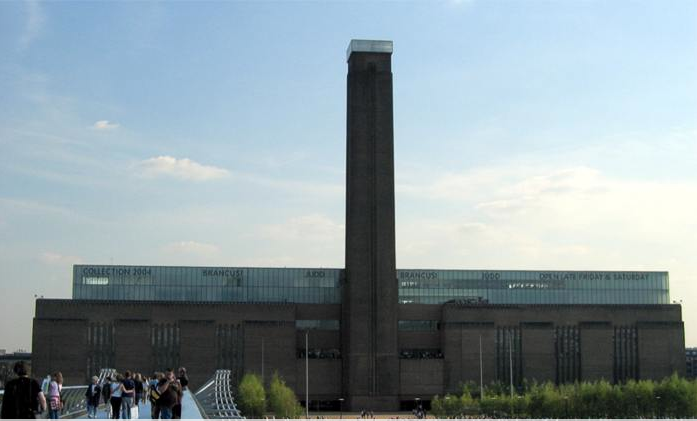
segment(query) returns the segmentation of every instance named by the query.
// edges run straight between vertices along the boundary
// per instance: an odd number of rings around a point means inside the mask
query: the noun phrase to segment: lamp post
[[[306,418],[309,419],[309,375],[309,329],[305,330],[306,353],[305,359],[306,365],[305,375],[306,391]]]
[[[344,418],[343,417],[343,406],[344,398],[339,398],[338,400],[340,404],[340,419]]]
[[[482,351],[482,336],[480,333],[479,338],[479,357],[480,379],[480,400],[483,399],[484,395],[483,382],[483,372]]]
[[[509,352],[510,384],[510,392],[511,400],[512,402],[513,394],[513,371],[512,354],[513,340],[512,333],[509,329],[508,335],[509,337]]]

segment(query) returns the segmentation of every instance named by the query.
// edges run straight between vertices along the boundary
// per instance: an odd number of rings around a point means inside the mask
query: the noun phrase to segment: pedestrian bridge
[[[187,389],[184,393],[182,401],[182,419],[199,419],[208,418],[197,404],[193,394]],[[139,403],[138,408],[138,419],[151,419],[151,405],[150,401],[146,399],[145,403]],[[109,419],[111,414],[110,411],[110,407],[106,405],[102,405],[98,411],[97,416],[98,419]],[[78,418],[85,419],[88,417],[82,410]]]
[[[236,419],[243,418],[236,406],[233,394],[233,387],[230,370],[217,370],[203,386],[193,393],[189,390],[184,391],[182,403],[182,419]],[[65,404],[60,418],[87,418],[85,395],[88,385],[63,386],[62,393]],[[138,419],[151,419],[151,405],[147,398],[145,403],[138,403]],[[102,401],[97,413],[97,418],[108,419],[110,414],[110,406],[106,405]],[[100,385],[109,376],[115,375],[115,369],[101,369],[99,376]],[[0,390],[0,404],[2,403],[3,391]]]

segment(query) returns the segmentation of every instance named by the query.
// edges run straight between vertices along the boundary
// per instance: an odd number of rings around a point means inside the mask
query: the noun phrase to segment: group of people
[[[12,367],[17,378],[9,381],[6,385],[4,393],[0,418],[6,419],[11,418],[25,419],[30,418],[36,418],[48,409],[48,418],[53,419],[58,419],[64,404],[61,393],[63,385],[63,377],[59,371],[44,379],[41,385],[35,380],[29,377],[27,367],[24,361],[19,361]]]
[[[375,417],[373,411],[362,410],[359,415],[359,418],[362,419],[374,419]]]
[[[125,419],[138,418],[138,405],[143,399],[143,385],[144,381],[143,376],[139,373],[134,373],[127,370],[122,374],[117,374],[105,378],[103,383],[99,385],[99,378],[96,376],[92,377],[92,383],[86,391],[85,395],[87,404],[88,418],[96,418],[100,399],[103,398],[107,411],[112,419]]]
[[[422,419],[426,418],[426,412],[422,405],[417,405],[419,406],[412,411],[416,419]]]
[[[170,368],[164,372],[156,372],[148,387],[149,397],[151,404],[151,419],[181,419],[182,409],[182,401],[183,393],[187,388],[189,382],[186,369],[182,367],[178,371],[177,377]]]
[[[29,378],[26,365],[22,360],[13,365],[13,370],[17,378],[11,380],[6,384],[4,392],[2,408],[0,415],[1,418],[6,419],[14,418],[19,419],[27,419],[36,418],[36,415],[44,412],[47,408],[46,394],[44,394],[42,388],[36,380]]]
[[[138,418],[139,412],[139,404],[149,400],[151,404],[151,419],[180,419],[183,393],[189,383],[186,369],[182,367],[178,371],[178,376],[175,376],[173,370],[168,369],[164,372],[155,372],[152,378],[147,378],[139,373],[126,372],[107,377],[102,385],[96,376],[92,378],[92,383],[86,392],[87,409],[89,418],[96,418],[97,409],[102,398],[112,419],[125,419]]]
[[[152,378],[146,378],[139,373],[128,371],[105,378],[101,384],[98,376],[92,376],[92,381],[85,391],[85,399],[88,418],[96,418],[99,405],[102,399],[112,419],[125,419],[138,418],[138,405],[148,399],[151,404],[151,419],[181,419],[183,394],[189,383],[186,369],[182,367],[178,371],[178,377],[170,368],[163,372],[155,372]],[[60,371],[46,377],[41,385],[36,380],[29,377],[26,364],[21,360],[14,365],[13,370],[17,377],[6,384],[0,417],[4,419],[30,419],[39,418],[47,410],[50,419],[59,419],[65,404],[62,393],[63,385],[63,377]]]

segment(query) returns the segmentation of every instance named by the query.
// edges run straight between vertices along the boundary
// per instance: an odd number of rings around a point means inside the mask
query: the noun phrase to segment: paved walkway
[[[203,418],[189,390],[184,392],[182,403],[182,419],[199,419]],[[139,419],[150,419],[151,407],[150,401],[146,399],[146,403],[139,403]],[[108,419],[106,407],[98,409],[97,418],[100,419]],[[87,419],[87,415],[80,417],[82,419]]]

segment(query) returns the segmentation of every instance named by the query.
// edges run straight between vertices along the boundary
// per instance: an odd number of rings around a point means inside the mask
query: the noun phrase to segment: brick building
[[[680,305],[670,304],[667,272],[397,270],[395,263],[394,173],[391,58],[392,42],[353,40],[348,48],[347,121],[346,269],[303,268],[161,267],[76,265],[73,274],[73,300],[37,299],[33,333],[33,361],[36,373],[61,370],[69,383],[82,383],[103,366],[149,373],[169,367],[187,366],[194,388],[219,368],[231,369],[237,378],[245,372],[258,372],[267,380],[277,370],[300,397],[304,397],[306,361],[310,375],[309,396],[312,406],[338,407],[339,397],[347,400],[344,409],[394,410],[410,405],[416,397],[426,402],[434,395],[458,391],[461,381],[497,381],[550,380],[558,383],[602,379],[619,382],[635,378],[660,378],[675,372],[685,374],[684,331]]]

